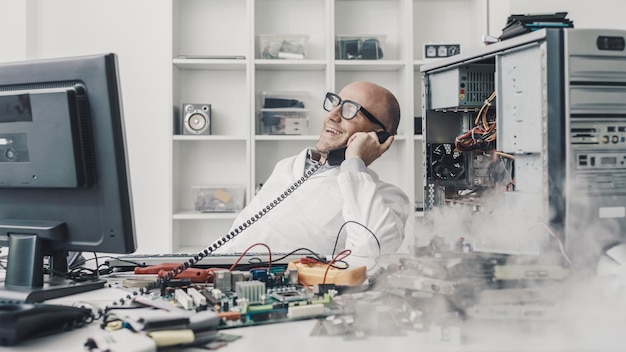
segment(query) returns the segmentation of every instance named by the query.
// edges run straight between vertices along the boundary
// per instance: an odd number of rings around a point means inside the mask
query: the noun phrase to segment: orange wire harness
[[[494,91],[487,99],[480,109],[474,122],[476,126],[468,131],[457,137],[456,138],[454,144],[456,149],[462,152],[483,148],[496,140],[496,121],[489,121],[487,117],[487,113],[496,94]]]

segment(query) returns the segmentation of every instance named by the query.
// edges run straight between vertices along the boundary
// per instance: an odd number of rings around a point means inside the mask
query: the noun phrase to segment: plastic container
[[[273,35],[263,34],[259,36],[259,58],[264,59],[303,59],[306,57],[309,35]]]
[[[296,108],[278,108],[274,109],[261,109],[259,117],[261,128],[261,134],[272,135],[303,135],[308,133],[308,110]]]
[[[378,60],[383,59],[384,55],[383,49],[386,41],[386,36],[382,35],[352,35],[348,36],[344,35],[336,36],[335,47],[335,60]]]
[[[307,101],[309,97],[307,93],[305,92],[289,91],[291,92],[262,92],[262,108],[266,109],[283,108],[300,108],[304,109],[307,105]]]
[[[227,186],[194,186],[193,190],[195,194],[195,210],[203,213],[232,212],[237,212],[243,209],[245,198],[245,186],[229,185]]]

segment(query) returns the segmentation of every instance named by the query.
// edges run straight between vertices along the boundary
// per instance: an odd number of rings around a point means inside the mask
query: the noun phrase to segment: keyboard
[[[104,262],[111,268],[125,269],[131,269],[138,266],[145,266],[156,265],[164,263],[184,263],[197,254],[178,254],[142,254],[118,256],[110,259]],[[214,254],[204,257],[192,266],[196,267],[231,267],[240,257],[242,253],[229,253],[227,254]],[[309,253],[310,252],[300,252],[298,253],[272,253],[272,265],[282,265],[286,266],[289,262],[303,258],[321,258],[325,260],[329,259],[329,256]],[[267,265],[269,261],[269,256],[267,252],[264,253],[246,253],[239,261],[237,266],[250,266]]]

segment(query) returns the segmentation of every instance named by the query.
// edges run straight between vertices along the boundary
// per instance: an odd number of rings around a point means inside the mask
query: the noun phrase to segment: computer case
[[[443,208],[467,207],[479,219],[490,219],[483,213],[506,214],[504,224],[491,226],[505,239],[511,231],[522,228],[529,232],[541,232],[543,240],[530,244],[540,251],[547,245],[559,249],[564,256],[581,266],[587,265],[610,245],[624,240],[626,235],[626,56],[625,45],[626,31],[607,29],[543,29],[487,46],[473,53],[464,54],[425,65],[421,69],[424,95],[423,122],[425,205],[425,217]],[[488,121],[497,127],[496,143],[486,144],[482,134],[477,138],[473,128]],[[480,247],[480,232],[488,226],[468,225],[465,235]],[[472,137],[474,150],[458,152],[459,135]],[[518,241],[492,250],[506,252],[525,252]],[[491,87],[496,98],[487,104],[485,99],[484,87]],[[480,96],[481,101],[473,100],[474,104],[463,104],[468,96]],[[469,72],[479,72],[480,82],[472,82]],[[449,173],[433,172],[445,168],[454,170],[453,177]],[[492,83],[484,82],[485,73],[492,73]],[[441,156],[441,150],[446,150],[450,155]]]

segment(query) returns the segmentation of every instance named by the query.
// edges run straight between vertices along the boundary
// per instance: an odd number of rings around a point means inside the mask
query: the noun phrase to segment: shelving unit
[[[236,213],[217,213],[205,214],[194,211],[193,186],[206,185],[239,184],[246,188],[246,204],[253,196],[256,188],[268,177],[277,161],[315,144],[325,113],[321,105],[326,91],[339,91],[344,85],[357,80],[369,80],[385,86],[396,95],[401,104],[402,120],[396,139],[390,150],[370,166],[385,180],[401,187],[419,207],[423,201],[422,138],[414,133],[414,117],[421,116],[422,101],[420,65],[430,61],[423,60],[422,43],[459,43],[463,51],[481,47],[480,35],[487,32],[488,0],[197,0],[172,0],[172,101],[173,105],[172,154],[172,231],[171,252],[190,252],[202,249],[228,232]],[[303,135],[260,135],[257,128],[262,92],[301,91],[308,93],[308,132]],[[335,60],[335,39],[337,35],[382,36],[383,59],[378,60]],[[305,59],[265,59],[260,56],[259,39],[260,34],[285,35],[307,35],[308,42]],[[182,103],[212,104],[212,134],[207,136],[179,135]],[[412,244],[418,231],[414,218],[406,227],[406,245]],[[199,55],[221,57],[213,59],[183,59],[180,55]]]

